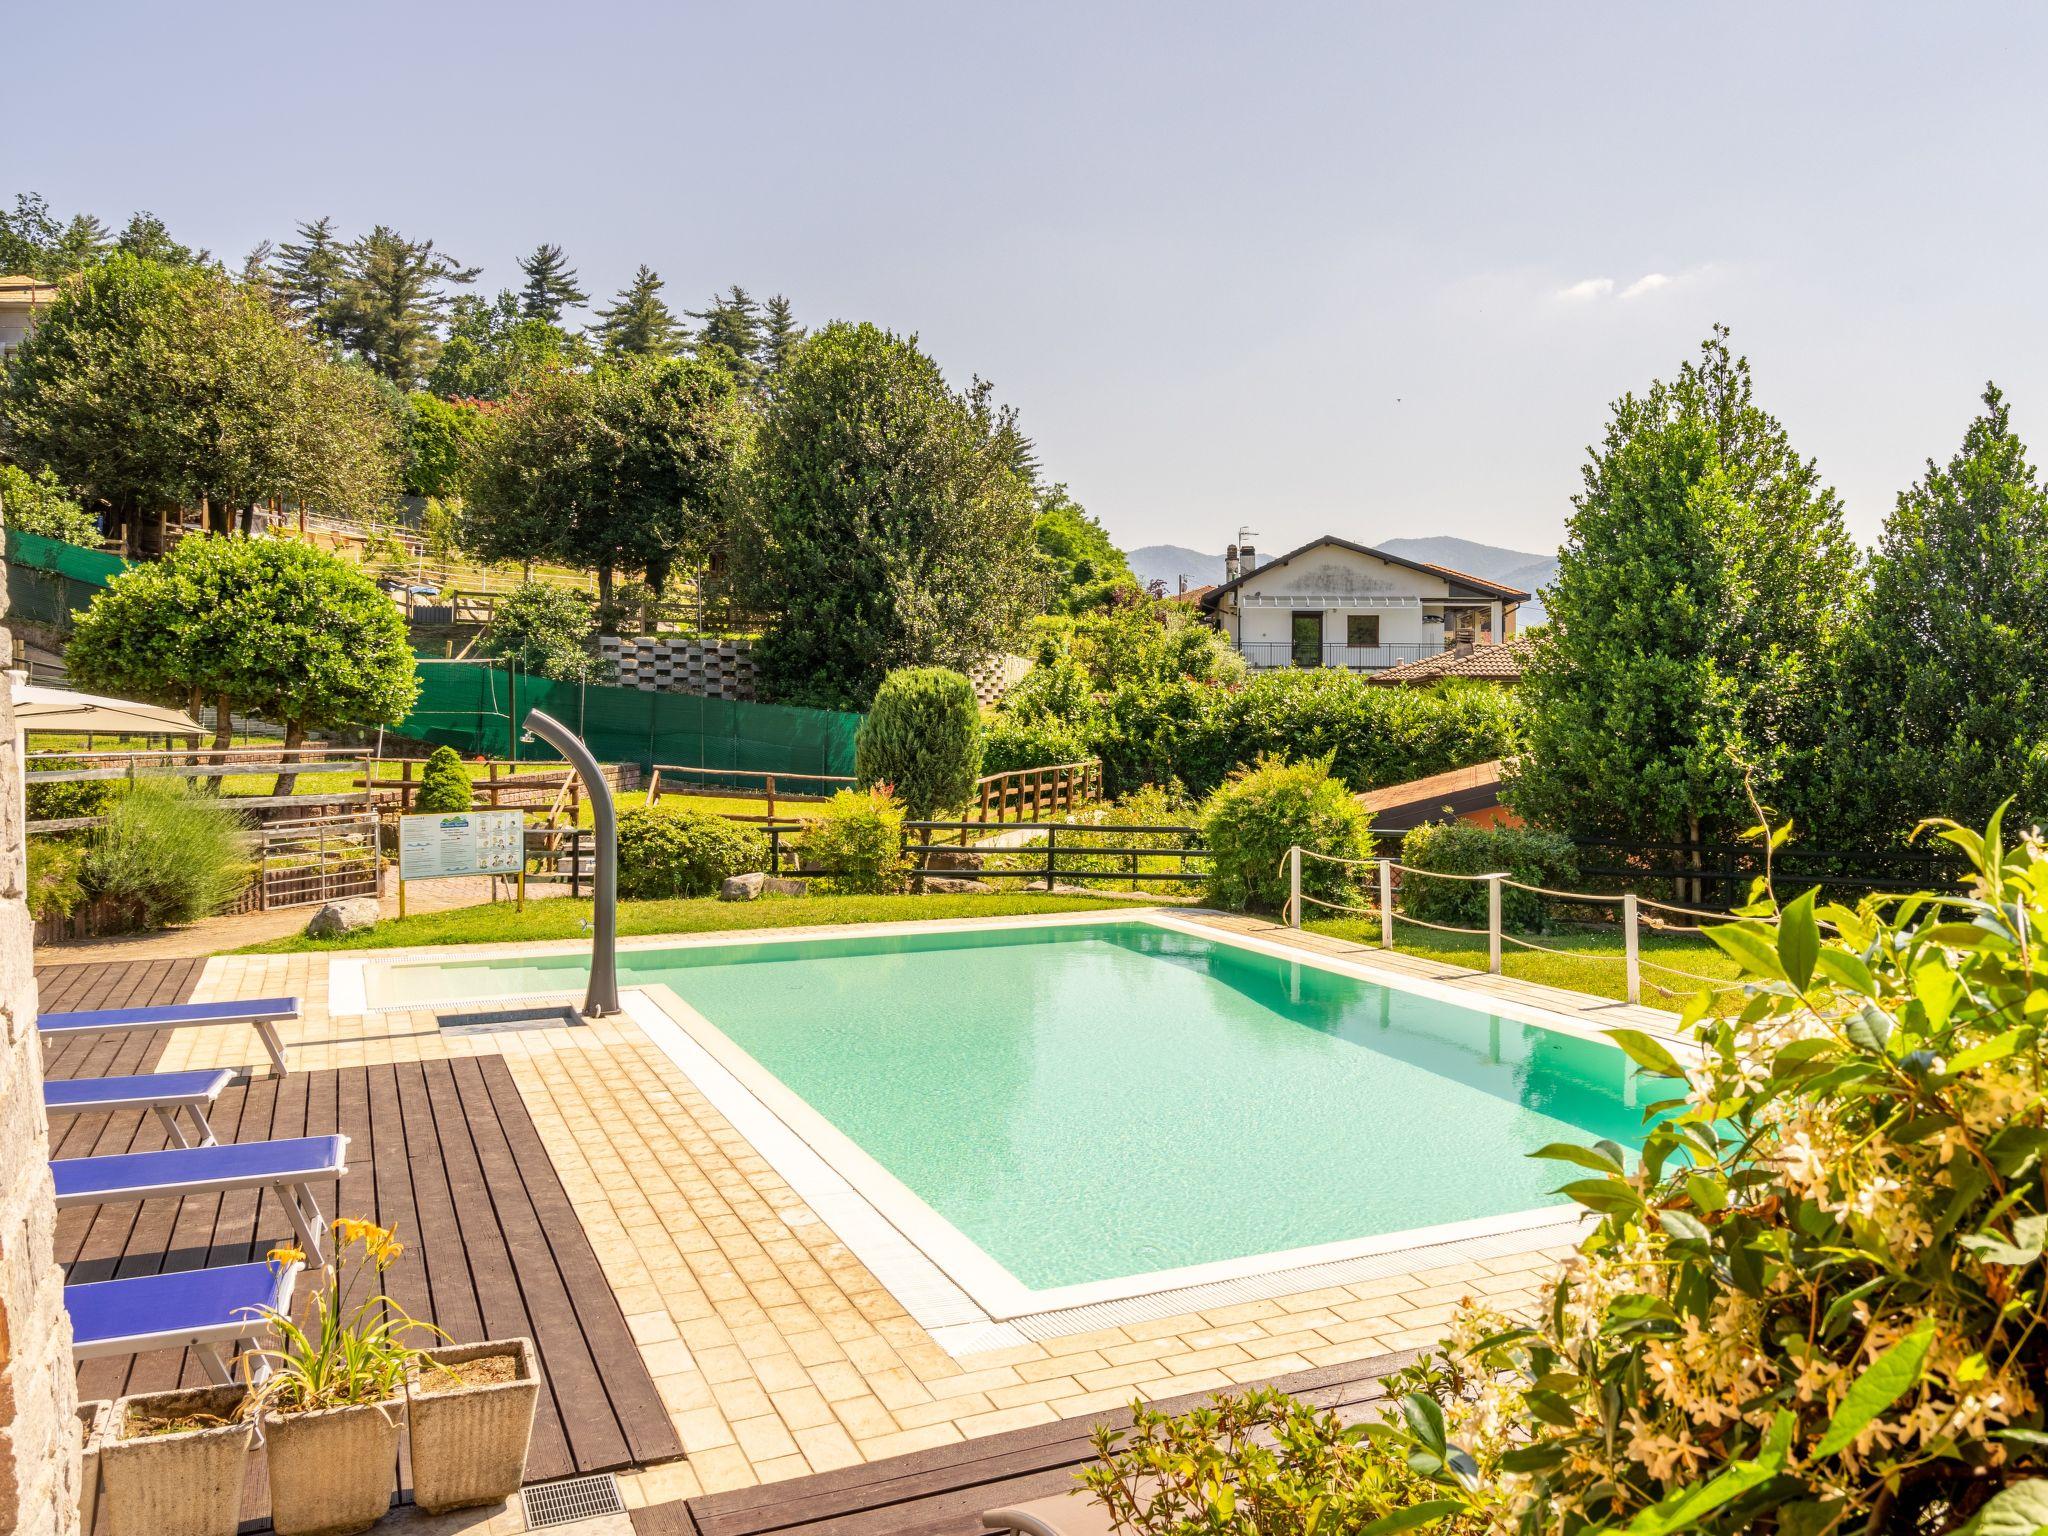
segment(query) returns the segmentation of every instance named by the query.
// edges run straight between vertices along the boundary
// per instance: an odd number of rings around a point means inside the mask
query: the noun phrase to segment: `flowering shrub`
[[[1599,1223],[1528,1328],[1471,1311],[1428,1378],[1472,1467],[1466,1516],[1497,1532],[1537,1533],[1954,1533],[1999,1536],[2048,1528],[2048,1284],[2048,1104],[2041,1037],[2048,1003],[2048,843],[2034,832],[2003,848],[1997,819],[1983,837],[1949,824],[1941,834],[1971,859],[1968,893],[1815,908],[1811,893],[1709,933],[1746,973],[1740,996],[1688,1008],[1689,1046],[1618,1031],[1615,1038],[1645,1070],[1688,1080],[1634,1160],[1612,1143],[1544,1149],[1585,1174],[1564,1187]]]

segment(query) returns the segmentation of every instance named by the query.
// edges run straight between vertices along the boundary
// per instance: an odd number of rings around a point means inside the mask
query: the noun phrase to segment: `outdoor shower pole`
[[[620,1012],[616,972],[617,829],[613,797],[598,763],[580,738],[542,711],[532,710],[525,719],[525,731],[557,749],[572,766],[588,791],[595,820],[595,905],[590,979],[583,1011],[586,1017],[600,1017]],[[577,859],[573,833],[570,842],[571,860]]]

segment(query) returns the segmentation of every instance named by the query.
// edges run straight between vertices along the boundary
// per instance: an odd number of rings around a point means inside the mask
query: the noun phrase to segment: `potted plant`
[[[239,1523],[248,1454],[255,1424],[246,1412],[248,1391],[238,1384],[128,1396],[101,1408],[104,1415],[88,1444],[81,1493],[81,1531],[90,1533],[95,1501],[103,1505],[112,1536],[232,1536]]]
[[[414,1502],[430,1513],[502,1502],[520,1489],[540,1385],[533,1345],[528,1338],[436,1347],[423,1351],[407,1384]]]
[[[337,1218],[330,1231],[333,1256],[306,1327],[277,1312],[268,1318],[279,1347],[260,1352],[271,1371],[250,1393],[266,1446],[274,1528],[279,1536],[333,1536],[369,1528],[391,1507],[406,1377],[420,1353],[410,1337],[435,1331],[414,1319],[382,1292],[359,1297],[367,1276],[380,1276],[403,1251],[390,1230],[359,1219]],[[272,1259],[299,1257],[296,1250],[279,1249]]]

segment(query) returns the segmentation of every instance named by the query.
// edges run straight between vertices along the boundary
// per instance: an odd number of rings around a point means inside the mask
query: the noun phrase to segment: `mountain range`
[[[1518,620],[1523,627],[1544,621],[1541,593],[1556,574],[1557,556],[1520,551],[1448,536],[1385,539],[1372,546],[1407,559],[1446,567],[1537,594],[1519,609]],[[1221,582],[1224,578],[1224,556],[1170,544],[1157,544],[1128,551],[1128,559],[1134,573],[1142,584],[1161,579],[1169,593],[1178,590],[1180,575],[1187,575],[1189,587]],[[1286,551],[1278,550],[1262,554],[1264,560]]]

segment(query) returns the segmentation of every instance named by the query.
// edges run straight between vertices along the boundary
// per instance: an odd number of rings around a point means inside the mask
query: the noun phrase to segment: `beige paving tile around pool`
[[[1167,1396],[1213,1390],[1434,1341],[1458,1301],[1469,1294],[1501,1307],[1524,1306],[1564,1250],[1483,1260],[1103,1328],[956,1358],[946,1353],[630,1019],[450,1038],[432,1011],[330,1017],[325,955],[215,958],[196,993],[201,999],[298,994],[304,1015],[283,1028],[294,1068],[310,1069],[491,1054],[502,1055],[612,1286],[689,1458],[685,1462],[626,1475],[628,1499],[651,1503],[871,1460],[1054,1419],[1124,1407],[1134,1395]],[[164,1055],[165,1070],[247,1063],[257,1044],[233,1029],[180,1030]]]

